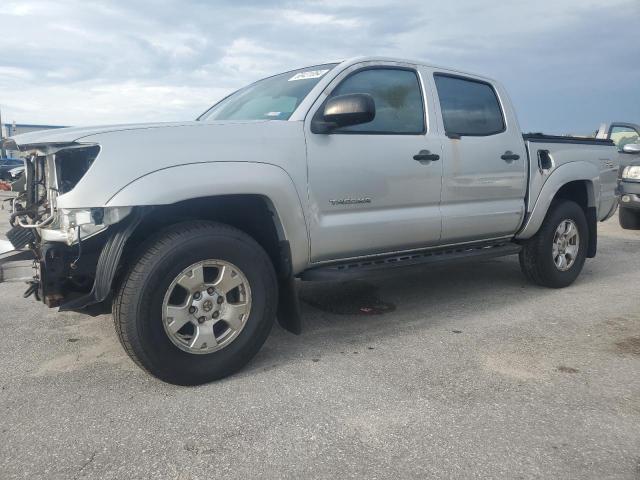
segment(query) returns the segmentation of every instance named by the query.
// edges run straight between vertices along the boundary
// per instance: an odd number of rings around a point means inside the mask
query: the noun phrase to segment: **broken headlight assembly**
[[[100,233],[110,225],[117,223],[129,215],[132,209],[128,207],[82,208],[57,208],[57,200],[59,196],[71,191],[85,175],[99,154],[100,146],[93,144],[70,144],[62,146],[48,145],[37,147],[25,160],[25,191],[14,200],[11,221],[12,227],[16,224],[25,229],[37,229],[39,235],[43,241],[62,242],[71,245]]]
[[[119,222],[128,216],[132,212],[132,207],[109,207],[105,208],[59,209],[58,216],[57,229],[53,229],[45,228],[41,230],[41,235],[43,240],[64,242],[70,245],[93,236],[103,231],[109,226]]]
[[[20,227],[29,229],[42,228],[56,223],[57,218],[56,209],[56,203],[58,196],[71,191],[88,171],[100,152],[100,146],[93,144],[69,144],[65,145],[41,145],[33,148],[26,157],[24,170],[25,180],[24,190],[18,197],[13,200],[13,211],[10,221],[13,227],[17,223]]]

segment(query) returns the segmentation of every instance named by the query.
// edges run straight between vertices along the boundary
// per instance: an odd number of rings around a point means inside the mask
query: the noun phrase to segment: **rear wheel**
[[[640,229],[640,210],[632,209],[627,208],[620,206],[619,213],[619,220],[620,224],[623,229],[638,230]]]
[[[522,271],[529,280],[539,285],[555,288],[565,287],[573,283],[583,268],[588,246],[588,227],[584,210],[573,201],[561,200],[552,205],[538,233],[524,244],[519,258]]]
[[[113,311],[116,329],[126,351],[137,364],[158,378],[173,384],[192,385],[208,382],[227,376],[244,366],[258,351],[266,339],[273,324],[277,305],[277,287],[275,273],[269,257],[259,244],[242,232],[226,225],[204,222],[192,222],[174,225],[148,241],[137,261],[124,281],[116,298]]]

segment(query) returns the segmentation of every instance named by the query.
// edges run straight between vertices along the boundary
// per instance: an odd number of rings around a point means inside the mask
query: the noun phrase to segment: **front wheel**
[[[190,222],[175,225],[159,233],[145,244],[137,261],[125,279],[115,300],[114,311],[115,326],[122,344],[129,356],[141,367],[162,380],[178,385],[196,385],[222,378],[240,369],[256,354],[266,339],[274,322],[277,303],[277,283],[272,263],[263,248],[245,233],[226,225],[206,222]]]
[[[588,227],[584,210],[573,201],[563,200],[553,203],[540,229],[536,235],[524,243],[523,248],[519,256],[521,268],[525,276],[531,281],[539,285],[554,288],[560,288],[565,287],[573,283],[580,273],[585,263],[588,244]]]

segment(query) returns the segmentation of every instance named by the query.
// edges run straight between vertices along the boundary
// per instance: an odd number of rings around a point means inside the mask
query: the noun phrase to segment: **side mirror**
[[[375,117],[375,103],[371,95],[367,94],[358,93],[337,96],[329,99],[326,103],[322,114],[319,119],[312,121],[312,133],[327,133],[336,128],[366,123],[372,121]]]
[[[640,152],[640,144],[628,144],[624,145],[622,150],[624,153],[635,154],[639,154]]]

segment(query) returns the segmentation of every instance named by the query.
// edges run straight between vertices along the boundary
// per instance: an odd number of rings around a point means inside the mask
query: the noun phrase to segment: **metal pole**
[[[0,109],[0,158],[7,158],[7,156],[3,141],[4,140],[3,135],[2,126],[2,122],[1,107]]]

